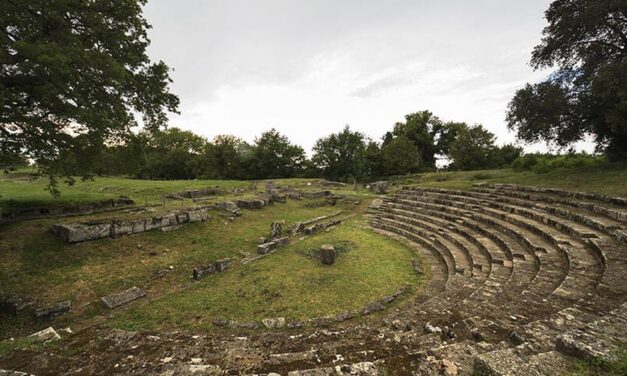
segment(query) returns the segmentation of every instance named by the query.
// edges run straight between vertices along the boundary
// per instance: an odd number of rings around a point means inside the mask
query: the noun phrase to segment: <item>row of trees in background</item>
[[[496,146],[494,135],[480,125],[469,126],[465,123],[453,122],[444,122],[427,110],[405,116],[405,122],[398,123],[378,142],[347,126],[339,132],[320,139],[315,143],[311,158],[307,158],[305,150],[274,129],[264,132],[250,144],[235,136],[221,135],[210,141],[189,131],[172,128],[156,132],[143,131],[119,144],[105,149],[102,161],[93,172],[101,175],[108,174],[113,175],[122,174],[148,179],[255,179],[322,176],[329,179],[347,181],[373,179],[388,176],[435,170],[437,158],[446,158],[452,162],[448,168],[460,170],[503,167],[508,165],[521,154],[522,149],[512,145]],[[66,168],[72,165],[74,158],[66,158]]]

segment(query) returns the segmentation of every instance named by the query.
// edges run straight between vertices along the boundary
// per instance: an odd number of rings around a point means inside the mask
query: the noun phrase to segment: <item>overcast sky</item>
[[[550,0],[266,0],[149,0],[144,14],[151,25],[149,54],[154,60],[161,59],[174,69],[172,90],[181,98],[180,115],[171,115],[170,124],[211,138],[219,134],[234,134],[250,142],[263,131],[273,127],[309,151],[317,139],[339,130],[346,124],[377,140],[407,113],[429,109],[442,119],[482,124],[497,135],[499,143],[514,142],[514,135],[506,130],[505,119],[506,106],[516,90],[528,82],[537,82],[546,76],[548,72],[534,72],[528,64],[532,48],[539,42],[545,22],[543,15]]]

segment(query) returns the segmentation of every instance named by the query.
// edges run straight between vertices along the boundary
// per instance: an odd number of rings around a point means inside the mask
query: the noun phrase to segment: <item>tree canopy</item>
[[[49,174],[90,174],[99,162],[104,146],[116,143],[129,136],[131,128],[137,124],[135,117],[140,116],[146,129],[155,130],[166,125],[168,111],[177,111],[179,100],[168,89],[170,81],[168,66],[162,62],[152,62],[145,51],[150,42],[147,36],[148,24],[142,15],[142,7],[147,0],[104,0],[100,1],[78,0],[5,0],[0,3],[0,19],[2,26],[0,37],[0,152],[4,154],[23,154],[36,161],[39,167]]]
[[[352,131],[348,125],[341,132],[333,134],[318,140],[313,148],[313,153],[312,161],[317,168],[320,169],[324,177],[338,180],[361,179],[365,170],[365,152],[367,139],[365,135],[356,131]]]
[[[548,24],[543,31],[542,41],[533,51],[531,61],[533,68],[557,68],[545,82],[529,84],[517,91],[509,105],[507,119],[509,128],[517,131],[518,138],[526,142],[544,141],[564,148],[590,135],[596,143],[597,150],[606,152],[610,159],[627,159],[627,5],[626,1],[606,0],[557,0],[552,2],[545,14]]]

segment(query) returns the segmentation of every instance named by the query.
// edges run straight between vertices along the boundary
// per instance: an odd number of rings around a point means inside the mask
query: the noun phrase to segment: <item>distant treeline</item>
[[[558,155],[544,154],[523,155],[522,148],[509,144],[502,146],[495,145],[495,136],[481,125],[469,125],[463,122],[444,122],[427,110],[405,116],[405,121],[398,123],[377,142],[347,126],[340,131],[317,140],[309,159],[302,147],[294,144],[285,136],[273,129],[264,132],[250,144],[235,136],[221,135],[209,140],[192,132],[173,127],[160,131],[144,131],[130,136],[114,145],[103,146],[99,154],[90,161],[91,175],[125,175],[143,179],[236,179],[245,180],[300,177],[322,177],[339,181],[370,180],[405,174],[436,170],[436,160],[440,158],[449,160],[446,170],[470,170],[511,167],[518,171],[531,171],[542,172],[561,167],[574,167],[601,163],[605,158],[581,154]],[[66,152],[59,160],[65,171],[85,169],[85,161]],[[27,164],[24,158],[8,161],[11,166]]]
[[[448,168],[462,170],[505,167],[511,164],[522,152],[521,148],[511,145],[495,146],[495,136],[480,125],[471,125],[461,122],[444,122],[427,110],[405,116],[405,122],[398,123],[378,142],[347,126],[341,131],[316,140],[310,159],[302,147],[295,144],[274,129],[263,132],[251,144],[235,136],[221,135],[210,141],[189,131],[173,128],[157,132],[144,131],[118,145],[106,147],[101,162],[93,173],[101,175],[129,175],[145,179],[255,179],[305,177],[322,177],[340,181],[364,180],[388,176],[435,170],[437,158],[448,158],[451,162]]]

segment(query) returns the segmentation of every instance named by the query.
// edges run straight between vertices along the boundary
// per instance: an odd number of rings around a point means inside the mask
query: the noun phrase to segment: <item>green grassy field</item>
[[[121,177],[97,177],[93,180],[81,181],[79,178],[73,186],[60,184],[61,195],[53,198],[45,189],[48,181],[44,178],[32,178],[33,168],[29,168],[7,174],[0,175],[0,209],[9,210],[15,207],[20,207],[71,204],[118,197],[122,195],[132,198],[139,204],[159,204],[164,193],[212,187],[221,187],[227,189],[248,187],[251,182],[241,181],[217,180],[152,181],[132,179]],[[610,195],[627,196],[627,164],[607,164],[605,165],[572,169],[557,169],[546,173],[524,172],[516,172],[510,169],[473,171],[459,171],[417,174],[405,176],[398,176],[391,179],[394,184],[413,184],[429,187],[467,189],[478,182],[524,184],[593,192]],[[313,184],[319,179],[283,179],[276,181],[281,184],[304,188],[308,188],[308,183]],[[356,192],[350,184],[345,187],[332,189],[337,193],[364,196],[370,195],[361,185]],[[259,182],[258,188],[263,191],[263,183]]]
[[[368,228],[361,219],[351,219],[345,224],[331,231],[290,245],[265,258],[249,264],[238,266],[230,272],[214,274],[203,279],[181,293],[169,295],[134,307],[116,318],[115,325],[128,329],[165,329],[175,327],[187,329],[212,329],[212,318],[224,318],[241,322],[257,321],[269,317],[283,317],[294,320],[312,318],[360,309],[373,301],[391,293],[405,285],[418,285],[421,281],[412,269],[411,259],[417,255],[393,240],[381,236]],[[331,266],[322,265],[314,253],[324,243],[334,244],[340,251],[335,264]]]
[[[0,292],[31,297],[43,306],[68,299],[74,304],[71,313],[57,320],[56,325],[81,326],[107,312],[99,303],[99,297],[134,286],[143,287],[149,294],[148,304],[140,303],[131,306],[132,310],[116,319],[116,325],[123,327],[159,328],[163,325],[211,329],[206,322],[217,315],[239,320],[257,320],[280,313],[286,317],[314,317],[358,308],[396,290],[406,283],[417,284],[411,265],[412,251],[403,245],[382,237],[368,229],[361,214],[369,202],[365,189],[334,206],[324,205],[318,200],[290,200],[285,204],[275,204],[261,210],[243,210],[243,215],[232,222],[212,211],[210,221],[186,226],[175,232],[154,231],[117,238],[74,244],[65,244],[48,231],[53,223],[99,220],[148,214],[102,213],[88,216],[41,219],[5,224],[0,229]],[[283,220],[287,229],[296,222],[332,213],[342,210],[340,218],[349,222],[331,232],[314,236],[302,242],[298,241],[268,257],[245,266],[237,262],[247,253],[254,254],[259,237],[268,234],[272,221]],[[335,268],[325,270],[303,252],[318,248],[322,241],[347,245],[347,253],[341,255]],[[234,259],[234,268],[227,273],[213,275],[193,284],[190,279],[192,268],[226,257]],[[33,323],[28,321],[0,320],[0,334],[31,330]],[[280,295],[269,304],[268,295],[280,290]],[[168,270],[162,277],[156,277],[156,272]],[[291,181],[291,184],[307,184],[303,181]],[[206,320],[189,319],[202,315]]]
[[[394,178],[397,184],[410,184],[428,187],[459,189],[470,189],[474,183],[482,182],[493,183],[506,183],[537,186],[558,188],[577,191],[592,192],[608,195],[627,196],[627,164],[607,164],[600,166],[586,167],[574,169],[558,169],[544,173],[538,173],[530,171],[518,172],[509,169],[470,171],[458,171],[435,173],[428,173]]]

